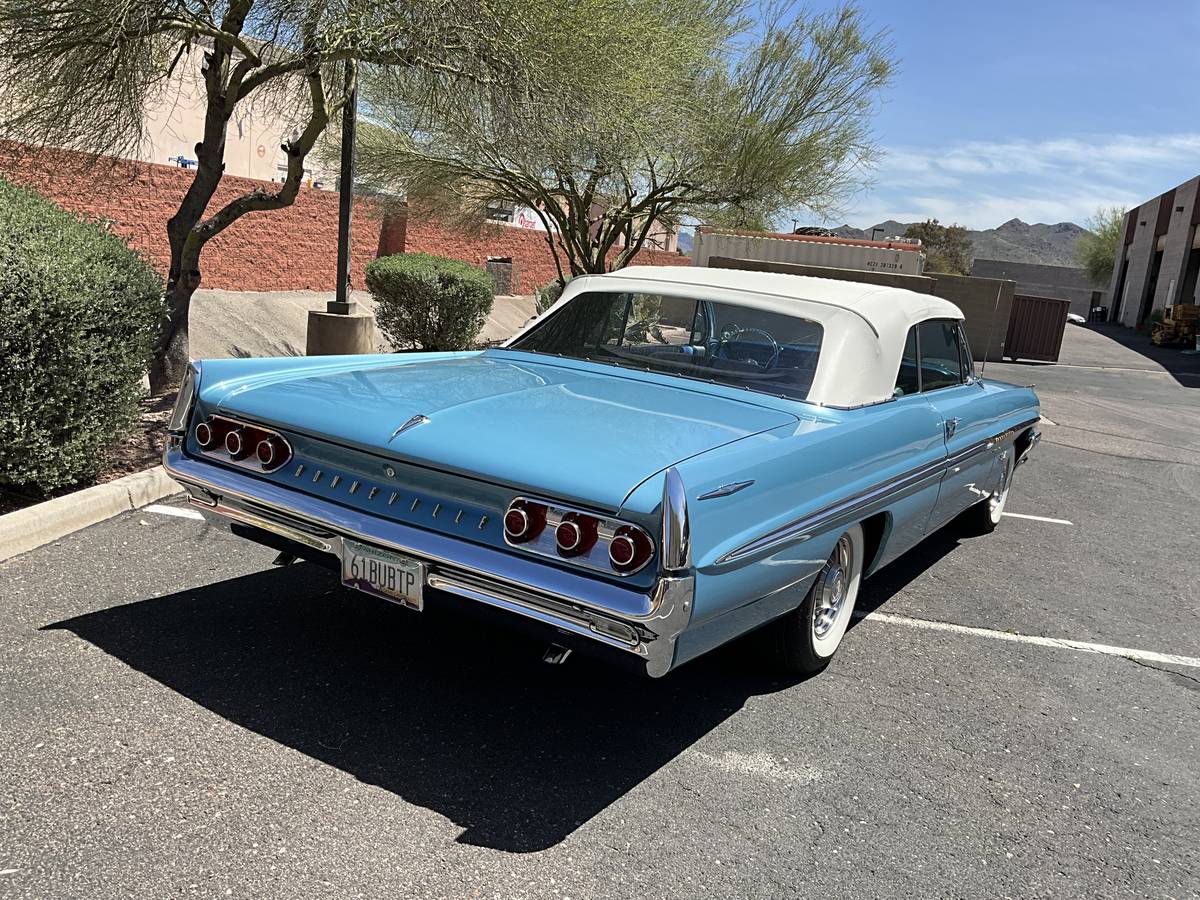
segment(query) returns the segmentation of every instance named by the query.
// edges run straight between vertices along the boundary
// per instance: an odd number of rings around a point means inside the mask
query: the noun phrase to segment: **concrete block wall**
[[[1100,297],[1094,305],[1109,306],[1106,285],[1096,285],[1089,282],[1083,269],[1069,266],[1058,266],[981,258],[977,258],[972,265],[971,276],[976,277],[996,278],[1016,281],[1016,294],[1029,296],[1064,299],[1070,301],[1070,311],[1087,317],[1093,304],[1093,293],[1099,293]]]
[[[959,307],[964,315],[964,329],[975,360],[1000,361],[1004,358],[1004,346],[1016,285],[1015,281],[938,273],[930,276],[935,281],[933,293]]]
[[[1170,224],[1166,237],[1161,266],[1152,309],[1161,309],[1171,305],[1188,301],[1180,296],[1193,238],[1193,228],[1191,223],[1200,185],[1200,176],[1176,187],[1169,220]]]

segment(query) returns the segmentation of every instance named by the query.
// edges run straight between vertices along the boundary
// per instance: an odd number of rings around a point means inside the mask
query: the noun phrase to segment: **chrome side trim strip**
[[[874,486],[777,528],[724,554],[716,561],[717,565],[733,562],[783,544],[807,540],[827,522],[849,514],[886,497],[913,487],[928,479],[942,474],[948,465],[947,460],[942,459],[905,473],[893,480]]]
[[[730,551],[716,560],[717,565],[733,562],[786,543],[804,541],[827,525],[888,497],[911,489],[928,479],[980,452],[985,451],[1008,439],[1021,430],[1036,423],[1036,418],[1009,428],[992,437],[979,441],[949,457],[913,469],[885,482],[882,482],[777,528]]]

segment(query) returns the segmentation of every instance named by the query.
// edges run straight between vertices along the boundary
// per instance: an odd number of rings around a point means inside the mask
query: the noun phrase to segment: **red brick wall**
[[[194,173],[190,170],[135,161],[107,160],[92,166],[83,154],[0,142],[0,173],[12,181],[32,188],[70,211],[111,221],[113,230],[124,237],[164,274],[170,264],[164,224],[176,209]],[[277,211],[249,213],[207,244],[201,259],[202,287],[257,291],[284,290],[335,290],[335,275],[338,196],[333,192],[303,188],[294,205]],[[365,287],[364,268],[377,254],[401,249],[444,255],[483,267],[488,257],[513,258],[515,289],[525,294],[555,278],[556,270],[542,233],[498,225],[488,226],[478,235],[464,235],[426,216],[408,221],[383,216],[374,201],[356,199],[352,235],[352,284],[357,288]],[[235,197],[265,184],[252,179],[225,175],[209,209],[214,210]],[[642,251],[634,264],[689,265],[690,258],[659,251]]]
[[[123,160],[106,160],[92,167],[82,154],[0,142],[0,175],[32,188],[63,207],[81,214],[111,220],[113,230],[124,237],[164,274],[170,263],[164,224],[177,208],[195,172],[174,167]],[[202,287],[244,290],[335,290],[337,194],[303,187],[294,205],[281,210],[249,213],[207,244],[201,258]],[[362,286],[364,266],[376,255],[379,239],[379,218],[373,203],[357,200],[352,238],[352,283]],[[262,181],[225,175],[209,208],[214,211],[239,194],[264,186]]]

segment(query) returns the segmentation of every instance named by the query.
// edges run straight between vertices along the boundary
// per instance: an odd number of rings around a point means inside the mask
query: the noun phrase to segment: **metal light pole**
[[[343,112],[339,199],[338,241],[336,275],[336,299],[327,302],[325,311],[309,310],[305,352],[309,355],[354,354],[376,353],[378,348],[374,316],[369,313],[359,313],[350,298],[351,225],[354,175],[357,88],[355,63],[348,60],[345,80],[346,102]]]
[[[339,212],[336,284],[336,299],[327,304],[328,312],[346,314],[351,313],[350,289],[351,227],[354,176],[357,103],[356,62],[346,61],[345,88],[347,100],[343,109],[341,147],[339,194]]]

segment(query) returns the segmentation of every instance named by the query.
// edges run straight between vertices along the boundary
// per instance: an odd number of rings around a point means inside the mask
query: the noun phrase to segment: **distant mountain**
[[[694,238],[694,231],[688,229],[680,228],[677,233],[677,241],[679,250],[686,255],[691,254],[693,248]]]
[[[995,228],[977,231],[967,230],[973,245],[973,257],[1046,265],[1075,266],[1074,249],[1079,237],[1087,231],[1076,223],[1064,222],[1053,224],[1029,224],[1015,218]],[[878,239],[903,235],[908,226],[894,220],[888,220],[869,229],[859,229],[846,225],[832,230],[838,235],[849,238],[871,238],[872,234]]]

